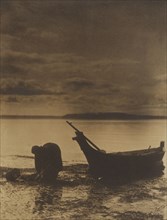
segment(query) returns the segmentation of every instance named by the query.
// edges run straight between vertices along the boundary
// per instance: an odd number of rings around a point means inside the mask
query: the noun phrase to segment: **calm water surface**
[[[14,220],[49,219],[100,219],[111,219],[131,220],[152,219],[156,220],[161,219],[167,219],[166,207],[167,199],[167,184],[166,175],[149,179],[141,180],[120,185],[107,185],[99,183],[87,178],[86,173],[86,168],[79,165],[81,163],[87,163],[77,143],[72,140],[75,135],[74,130],[63,120],[1,120],[1,174],[0,178],[1,196],[1,200],[0,219],[7,220],[16,219]],[[125,151],[146,148],[150,146],[159,146],[160,141],[167,141],[167,121],[163,120],[129,121],[84,121],[74,120],[73,124],[98,146],[108,152]],[[42,145],[48,142],[55,142],[61,147],[63,160],[67,168],[60,175],[60,179],[65,182],[56,186],[49,186],[33,183],[28,183],[22,182],[12,183],[6,182],[3,174],[7,169],[16,167],[23,168],[25,172],[30,172],[30,168],[34,168],[34,162],[32,158],[31,149],[32,145]],[[164,164],[166,164],[166,157],[164,157]],[[74,167],[68,164],[76,164]]]
[[[32,156],[31,151],[31,147],[34,145],[42,145],[48,142],[52,142],[56,143],[61,147],[63,160],[69,162],[77,162],[86,161],[77,143],[72,140],[75,135],[74,130],[63,120],[1,120],[1,154],[2,158],[1,165],[6,166],[25,167],[30,166],[29,160],[13,157],[18,155],[25,156]],[[145,121],[73,121],[73,124],[80,130],[99,147],[106,150],[107,152],[124,151],[146,148],[150,146],[159,146],[160,141],[164,140],[166,143],[167,137],[166,138],[167,130],[167,125],[165,120],[147,120]],[[10,157],[12,156],[12,161]]]

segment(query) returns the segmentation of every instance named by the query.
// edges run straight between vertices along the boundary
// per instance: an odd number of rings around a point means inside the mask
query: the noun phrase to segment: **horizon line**
[[[77,119],[79,119],[78,117],[84,117],[89,116],[89,119],[91,119],[90,116],[93,116],[93,118],[98,117],[116,117],[118,118],[122,116],[123,117],[141,117],[139,118],[146,117],[164,118],[167,118],[167,115],[157,115],[139,114],[134,113],[120,112],[88,112],[86,113],[70,113],[62,115],[30,115],[26,114],[26,115],[21,114],[17,115],[15,114],[0,114],[0,118],[34,118],[58,118],[56,119],[67,118],[65,117],[70,118],[77,117]]]

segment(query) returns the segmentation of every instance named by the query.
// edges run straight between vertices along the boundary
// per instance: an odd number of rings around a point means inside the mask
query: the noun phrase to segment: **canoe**
[[[150,146],[148,149],[131,151],[111,153],[107,153],[101,150],[94,144],[81,132],[77,129],[70,123],[69,123],[76,131],[76,137],[73,138],[73,140],[77,141],[86,158],[89,165],[89,171],[93,177],[97,178],[102,177],[111,177],[116,176],[127,177],[135,175],[139,175],[138,176],[150,174],[155,172],[159,172],[164,170],[164,166],[162,160],[165,153],[164,146],[164,141],[161,141],[159,147],[151,148]]]
[[[106,153],[103,151],[95,149],[91,144],[89,144],[85,137],[83,133],[79,132],[76,132],[76,137],[72,139],[77,141],[86,158],[89,165],[89,170],[92,175],[97,178],[99,177],[103,177],[122,176],[140,175],[149,174],[155,172],[162,171],[164,168],[162,160],[165,152],[164,149],[164,141],[160,142],[160,146],[155,148],[149,148],[144,150],[140,150],[123,152],[110,153]]]

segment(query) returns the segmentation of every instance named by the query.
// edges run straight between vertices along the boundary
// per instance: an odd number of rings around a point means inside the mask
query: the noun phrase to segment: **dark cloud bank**
[[[78,113],[87,112],[111,112],[113,111],[164,115],[166,108],[166,52],[165,48],[166,34],[166,21],[165,19],[166,1],[81,1],[50,1],[28,0],[30,1],[1,0],[2,13],[1,54],[1,76],[2,114],[22,114],[26,108],[26,114],[55,114],[59,115],[74,112]]]

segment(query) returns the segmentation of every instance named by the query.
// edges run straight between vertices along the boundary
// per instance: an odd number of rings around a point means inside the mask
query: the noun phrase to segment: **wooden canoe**
[[[89,165],[89,169],[91,174],[96,178],[101,177],[111,177],[120,175],[123,176],[136,175],[149,174],[153,172],[162,171],[164,168],[162,160],[165,152],[164,149],[164,141],[160,142],[160,146],[155,148],[150,148],[143,150],[129,151],[125,152],[109,153],[95,149],[86,139],[82,132],[76,132],[76,137],[72,138],[77,141],[86,158]]]

